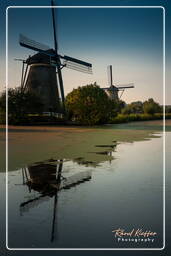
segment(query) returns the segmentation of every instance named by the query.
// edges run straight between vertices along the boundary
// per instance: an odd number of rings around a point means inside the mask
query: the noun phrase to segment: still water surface
[[[139,141],[131,143],[122,143],[114,142],[110,145],[95,145],[95,148],[101,148],[101,154],[110,154],[113,158],[113,160],[102,162],[95,166],[91,162],[87,162],[80,158],[70,159],[44,159],[45,161],[35,163],[24,168],[9,172],[8,187],[8,247],[13,248],[94,248],[147,247],[161,248],[163,244],[163,158],[162,151],[163,143],[162,134],[158,133],[158,137],[145,141]],[[127,233],[134,229],[150,230],[157,233],[153,242],[122,242],[117,239],[112,231],[119,228],[124,229]],[[96,154],[96,150],[89,153]]]

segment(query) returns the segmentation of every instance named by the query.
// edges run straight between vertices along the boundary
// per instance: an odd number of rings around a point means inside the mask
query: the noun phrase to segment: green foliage
[[[117,114],[120,113],[122,113],[122,110],[126,107],[126,103],[124,101],[120,100],[118,101],[116,101],[115,104],[115,110]]]
[[[138,114],[143,113],[143,103],[140,101],[136,101],[138,102],[133,102],[127,105],[122,109],[121,113],[124,114]]]
[[[75,121],[80,124],[89,125],[101,124],[106,123],[110,120],[110,118],[116,115],[117,114],[117,110],[118,104],[115,102],[109,99],[105,92],[95,83],[93,84],[87,85],[82,87],[78,87],[78,89],[74,89],[72,92],[67,95],[66,100],[66,107],[68,114],[69,119]]]
[[[101,88],[95,83],[93,84],[87,85],[74,90],[67,95],[65,104],[68,116],[68,119],[84,125],[92,125],[108,123],[120,123],[136,121],[141,121],[163,119],[162,107],[156,102],[152,99],[149,99],[143,103],[141,101],[133,102],[127,105],[122,101],[117,101],[111,100]],[[32,92],[23,92],[20,87],[15,89],[8,89],[8,120],[9,124],[26,124],[39,122],[42,123],[50,122],[59,123],[63,121],[63,119],[53,116],[44,116],[40,114],[43,112],[43,105],[40,98]],[[3,92],[0,97],[0,122],[1,124],[5,123],[6,111],[6,92]],[[166,119],[171,119],[171,106],[166,106]]]
[[[156,102],[151,98],[149,99],[143,103],[143,111],[144,113],[154,115],[156,113],[161,113],[162,111],[162,107]]]
[[[9,124],[17,124],[27,122],[29,119],[28,114],[30,113],[34,114],[43,112],[43,105],[40,98],[38,96],[31,92],[25,92],[20,89],[22,88],[17,88],[13,89],[9,89],[8,92],[8,120]],[[3,92],[0,98],[0,109],[1,123],[5,122],[6,102],[6,92]]]
[[[171,113],[171,105],[166,105],[165,108],[165,113]]]
[[[150,114],[119,114],[115,117],[111,119],[111,123],[123,123],[137,121],[141,121],[158,120],[162,120],[163,118],[163,113],[156,113],[152,115]],[[167,119],[171,119],[171,113],[167,113],[169,114],[166,114],[165,118]]]
[[[151,98],[152,99],[149,99],[143,103],[141,101],[133,102],[127,105],[122,109],[121,113],[125,115],[130,114],[140,114],[145,113],[143,114],[148,114],[152,115],[156,113],[161,113],[162,111],[162,107],[156,102]]]

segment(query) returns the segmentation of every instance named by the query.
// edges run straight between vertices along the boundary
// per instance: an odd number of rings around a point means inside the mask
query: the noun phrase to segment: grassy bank
[[[158,120],[162,120],[163,118],[163,114],[161,113],[157,113],[152,115],[148,114],[119,114],[115,117],[111,119],[111,123],[113,124],[124,123],[136,121],[145,121]],[[171,113],[167,113],[165,116],[166,119],[171,119]]]
[[[14,120],[11,120],[9,117],[8,121],[9,125],[20,125],[18,126],[27,125],[44,125],[42,126],[49,125],[61,125],[59,124],[66,125],[78,125],[78,123],[76,122],[71,121],[67,121],[63,118],[58,118],[54,116],[33,115],[32,115],[28,115],[27,117]],[[110,119],[110,124],[119,124],[124,123],[141,121],[145,121],[162,120],[163,118],[163,113],[157,113],[152,115],[150,114],[119,114],[116,116]],[[4,125],[5,123],[5,116],[2,117],[0,113],[0,124]],[[166,119],[171,119],[171,113],[166,113],[165,116]]]

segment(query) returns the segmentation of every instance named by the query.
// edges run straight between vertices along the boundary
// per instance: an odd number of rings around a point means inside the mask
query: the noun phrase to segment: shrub
[[[122,123],[136,121],[144,121],[155,120],[159,120],[163,119],[163,113],[157,113],[153,115],[147,114],[129,114],[131,115],[125,114],[118,114],[115,118],[114,116],[111,120],[111,123]],[[166,114],[166,119],[171,119],[171,114]]]
[[[167,113],[171,113],[171,105],[166,105],[165,108],[165,112]]]
[[[114,117],[117,113],[116,109],[117,107],[117,103],[109,99],[104,90],[99,87],[96,83],[88,85],[82,87],[78,87],[78,89],[74,89],[72,92],[67,95],[66,100],[66,107],[68,115],[68,118],[75,121],[80,124],[88,125],[103,124],[108,122],[113,115]]]
[[[143,113],[143,103],[140,101],[136,101],[138,102],[133,102],[127,105],[122,109],[121,113],[124,114],[136,114]]]
[[[21,91],[21,88],[17,88],[13,89],[9,89],[8,92],[8,120],[9,124],[18,124],[28,122],[29,120],[28,114],[31,113],[35,114],[37,113],[41,113],[43,110],[43,105],[40,98],[36,95],[34,93]],[[5,123],[6,102],[6,92],[3,92],[0,98],[0,118],[1,123]]]
[[[161,113],[162,111],[162,107],[156,102],[151,98],[150,99],[149,98],[147,102],[146,100],[143,104],[143,109],[144,113],[154,115],[156,113]]]

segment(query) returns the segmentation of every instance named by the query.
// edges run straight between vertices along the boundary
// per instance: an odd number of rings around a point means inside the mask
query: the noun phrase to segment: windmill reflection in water
[[[80,184],[91,179],[91,172],[90,170],[78,172],[70,176],[65,177],[62,175],[63,165],[63,160],[54,160],[50,160],[45,162],[40,163],[36,163],[27,167],[28,168],[22,168],[22,173],[23,185],[27,185],[31,194],[32,191],[36,191],[40,194],[38,196],[34,196],[33,198],[23,202],[20,205],[20,211],[21,215],[28,211],[32,208],[37,207],[40,203],[48,200],[54,196],[53,216],[51,234],[51,242],[53,242],[55,237],[55,226],[57,225],[56,221],[56,217],[58,198],[58,193],[63,189],[68,189]]]

